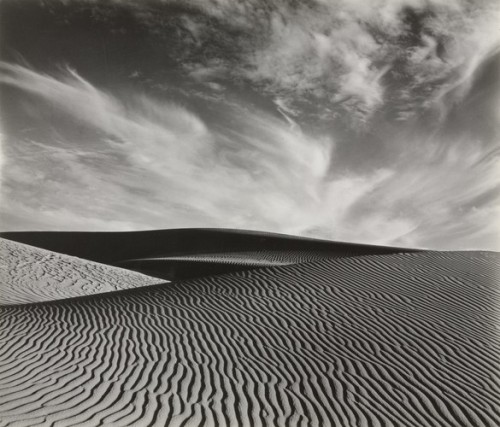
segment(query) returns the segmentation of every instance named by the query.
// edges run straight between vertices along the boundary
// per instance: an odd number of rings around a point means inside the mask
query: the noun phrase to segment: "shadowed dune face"
[[[180,280],[251,269],[256,267],[292,264],[326,258],[407,252],[414,252],[414,249],[377,246],[337,242],[269,233],[241,230],[215,229],[173,229],[132,232],[10,232],[0,233],[0,237],[57,252],[114,266],[125,268],[168,280]]]
[[[0,338],[4,344],[0,349],[0,426],[58,426],[67,425],[202,426],[427,426],[431,427],[500,426],[499,302],[500,292],[496,282],[500,268],[500,255],[486,252],[419,252],[325,259],[290,265],[282,265],[178,282],[162,287],[145,287],[131,293],[125,291],[82,299],[2,308]]]

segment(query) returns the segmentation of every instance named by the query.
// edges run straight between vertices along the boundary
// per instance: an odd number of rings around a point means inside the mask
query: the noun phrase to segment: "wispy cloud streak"
[[[336,156],[336,141],[330,136],[310,136],[291,119],[279,120],[259,110],[233,106],[224,122],[212,126],[184,107],[142,95],[132,96],[125,102],[95,87],[71,70],[56,78],[13,64],[1,63],[0,82],[18,88],[93,130],[87,141],[76,144],[60,129],[60,140],[6,140],[4,150],[5,162],[2,179],[2,216],[7,219],[19,214],[36,228],[85,229],[125,229],[212,226],[258,229],[372,243],[458,248],[479,245],[490,248],[498,247],[499,230],[493,225],[499,211],[499,199],[493,195],[498,186],[500,165],[498,154],[492,149],[440,140],[444,136],[432,136],[428,141],[413,141],[411,154],[401,148],[398,161],[364,173],[341,172]],[[484,234],[492,235],[485,245]]]

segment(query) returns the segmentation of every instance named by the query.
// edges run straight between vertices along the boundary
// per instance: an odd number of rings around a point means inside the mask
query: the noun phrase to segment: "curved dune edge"
[[[106,264],[112,264],[131,259],[173,257],[206,254],[234,254],[245,252],[260,253],[259,257],[269,258],[269,254],[284,258],[301,256],[309,254],[335,256],[352,256],[384,254],[419,251],[414,249],[368,245],[324,240],[272,233],[244,230],[218,229],[174,229],[120,232],[6,232],[0,233],[0,237],[37,247]]]
[[[0,233],[0,237],[59,253],[70,255],[108,265],[124,268],[169,281],[175,281],[228,273],[269,266],[284,265],[314,261],[319,259],[383,254],[419,252],[417,249],[389,247],[331,241],[272,233],[244,230],[218,229],[199,229],[192,228],[123,232],[10,232]]]
[[[114,265],[170,281],[183,280],[235,272],[258,268],[288,265],[353,255],[332,253],[324,251],[304,250],[285,251],[281,250],[248,251],[221,253],[195,254],[180,256],[172,256],[130,259],[117,262]]]
[[[36,303],[95,294],[157,284],[165,281],[138,273],[69,256],[26,245],[0,238],[0,305],[6,305]]]
[[[99,297],[30,306],[5,307],[1,309],[0,352],[0,426],[126,426],[179,426],[184,425],[233,426],[326,426],[500,426],[499,302],[500,294],[497,282],[500,265],[500,255],[486,252],[423,252],[410,254],[365,256],[266,268],[169,284],[165,287],[143,288],[132,294],[120,292]]]

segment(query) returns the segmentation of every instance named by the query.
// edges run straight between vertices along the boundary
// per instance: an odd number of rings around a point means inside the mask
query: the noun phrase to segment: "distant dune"
[[[245,247],[245,233],[241,233],[240,247],[201,248],[198,254],[183,247],[176,256],[173,250],[141,252],[142,246],[125,249],[110,262],[180,256],[182,262],[236,265],[241,270],[153,285],[143,275],[61,255],[50,254],[16,243],[8,254],[8,274],[1,270],[1,294],[24,295],[18,287],[30,286],[29,295],[44,287],[43,278],[61,275],[66,281],[62,287],[49,285],[51,301],[2,307],[0,337],[0,426],[311,426],[498,427],[500,423],[500,289],[498,285],[500,254],[488,252],[440,252],[366,247],[353,253],[349,245],[323,250],[313,249],[314,241],[288,238],[290,245],[272,248],[250,244]],[[80,281],[118,290],[121,283],[136,284],[135,288],[73,298],[64,291]],[[55,272],[36,276],[39,269]],[[61,239],[50,247],[62,249]],[[31,269],[36,283],[30,284]],[[98,252],[101,262],[106,251]],[[61,300],[55,300],[61,287]],[[161,263],[153,268],[161,272]]]
[[[261,266],[283,265],[326,258],[406,252],[412,252],[412,249],[366,245],[302,238],[279,234],[250,231],[219,229],[173,229],[130,232],[10,232],[0,233],[0,237],[57,252],[110,265],[126,268],[169,280],[184,279],[243,270]]]

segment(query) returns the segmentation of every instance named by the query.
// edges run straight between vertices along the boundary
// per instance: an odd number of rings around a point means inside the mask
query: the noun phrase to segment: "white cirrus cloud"
[[[24,223],[39,229],[134,229],[209,226],[256,229],[370,243],[463,248],[478,244],[487,232],[498,237],[500,231],[491,225],[500,203],[494,193],[498,186],[499,155],[472,144],[451,144],[447,141],[414,141],[412,153],[398,152],[390,166],[354,173],[339,167],[333,137],[309,136],[292,119],[280,120],[261,111],[232,105],[221,122],[208,124],[186,108],[167,101],[154,100],[144,95],[130,96],[126,102],[95,87],[71,70],[56,78],[13,64],[0,63],[0,82],[15,87],[50,106],[75,123],[84,123],[88,131],[76,142],[61,126],[55,140],[5,136],[1,216],[4,226],[17,223],[11,218],[22,216]],[[498,247],[493,237],[482,247]]]

